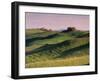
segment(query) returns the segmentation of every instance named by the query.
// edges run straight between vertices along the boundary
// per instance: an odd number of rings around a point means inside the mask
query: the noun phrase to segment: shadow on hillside
[[[45,44],[45,45],[38,48],[34,50],[27,52],[26,51],[26,55],[29,55],[33,53],[42,52],[43,51],[56,49],[57,47],[61,47],[65,45],[69,45],[70,44],[70,40],[66,40],[66,41],[60,43],[54,44]]]
[[[79,51],[80,52],[85,49],[88,49],[89,47],[89,43],[88,43],[83,45],[70,49],[65,51],[61,53],[61,55],[55,58],[65,58],[66,56],[70,56],[77,53],[74,53]],[[79,52],[79,54],[80,54],[80,53]]]
[[[57,34],[52,34],[54,35],[49,35],[45,37],[38,37],[26,39],[26,46],[27,46],[31,45],[29,44],[37,40],[50,39],[55,37],[59,35]]]

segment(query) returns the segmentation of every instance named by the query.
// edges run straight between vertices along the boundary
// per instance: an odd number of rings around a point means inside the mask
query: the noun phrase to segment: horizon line
[[[43,29],[41,28],[54,31],[66,30],[67,30],[68,26],[66,29],[55,29],[42,27],[40,28],[26,28],[25,26],[25,29]],[[88,29],[78,29],[74,27],[77,31],[78,30],[89,31]]]

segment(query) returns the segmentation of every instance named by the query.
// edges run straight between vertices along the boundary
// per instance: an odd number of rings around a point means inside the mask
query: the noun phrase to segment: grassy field
[[[43,67],[50,67],[71,66],[90,65],[89,64],[89,32],[87,31],[81,31],[77,30],[68,32],[54,31],[47,31],[39,29],[26,29],[26,49],[25,66],[26,68],[30,68]]]

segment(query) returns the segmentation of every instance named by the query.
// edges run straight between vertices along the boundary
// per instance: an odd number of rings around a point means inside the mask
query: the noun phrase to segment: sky
[[[69,27],[74,27],[79,30],[89,30],[89,15],[83,15],[69,14],[62,14],[48,13],[39,13],[29,12],[25,12],[25,23],[26,29],[31,29],[35,28],[33,29],[42,28],[56,30],[63,30],[68,28]]]

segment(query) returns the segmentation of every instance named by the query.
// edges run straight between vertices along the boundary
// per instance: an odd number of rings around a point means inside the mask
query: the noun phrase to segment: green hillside
[[[89,63],[89,32],[87,31],[81,31],[77,30],[68,32],[54,31],[49,31],[38,29],[26,29],[26,55],[25,62],[26,60],[25,64],[26,63],[25,67],[27,68],[42,67],[49,67],[66,66],[71,66],[88,65]]]

